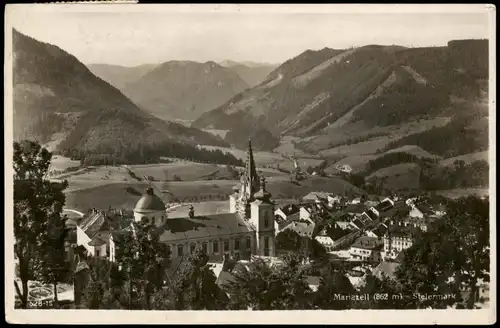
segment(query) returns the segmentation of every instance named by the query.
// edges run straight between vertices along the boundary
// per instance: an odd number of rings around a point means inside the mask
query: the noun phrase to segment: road
[[[85,214],[81,212],[74,209],[70,209],[64,208],[63,211],[70,212],[80,215],[82,218],[84,215]]]

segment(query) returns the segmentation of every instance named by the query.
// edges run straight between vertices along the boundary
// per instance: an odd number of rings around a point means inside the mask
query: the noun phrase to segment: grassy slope
[[[50,141],[55,134],[61,138],[59,148],[73,148],[105,153],[118,147],[129,149],[136,144],[153,145],[164,141],[194,144],[201,143],[217,145],[223,145],[222,140],[208,133],[192,128],[188,128],[175,123],[164,122],[142,111],[118,90],[96,76],[76,58],[58,47],[38,41],[15,31],[13,35],[14,67],[14,138],[19,139],[26,138],[37,139],[44,143]]]
[[[116,182],[89,188],[71,191],[66,194],[66,207],[73,208],[83,211],[91,207],[102,208],[112,207],[127,208],[131,209],[141,196],[128,192],[126,188],[131,187],[135,190],[143,193],[148,184],[145,182],[130,182]],[[351,193],[360,194],[364,192],[339,178],[325,178],[315,177],[300,181],[300,185],[292,184],[287,178],[279,177],[268,177],[268,190],[273,194],[273,198],[278,199],[285,199],[298,197],[302,197],[311,191],[323,191],[339,193]],[[231,180],[214,180],[208,181],[154,182],[153,183],[159,190],[163,190],[167,189],[173,193],[173,196],[165,196],[166,201],[171,201],[177,198],[192,202],[192,197],[197,197],[199,201],[213,200],[226,199],[228,195],[232,193],[233,186],[237,184],[237,181]],[[212,198],[204,198],[210,195]]]

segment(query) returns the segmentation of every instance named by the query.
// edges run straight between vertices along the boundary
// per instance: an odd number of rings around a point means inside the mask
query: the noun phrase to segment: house
[[[416,237],[420,230],[413,226],[399,223],[397,224],[389,225],[387,230],[383,238],[384,244],[384,255],[386,259],[395,259],[402,251],[411,247],[415,241]]]
[[[324,203],[328,203],[328,197],[333,197],[333,194],[331,193],[315,191],[311,192],[302,198],[305,202],[311,202]]]
[[[359,214],[363,213],[366,209],[366,207],[362,204],[358,203],[356,204],[348,204],[344,209],[345,212],[350,214],[352,215]]]
[[[381,259],[381,251],[383,247],[383,244],[378,238],[366,236],[361,236],[352,244],[349,251],[353,259],[364,260],[362,261],[379,262]]]
[[[285,221],[293,220],[299,218],[300,206],[299,206],[295,204],[290,204],[281,207],[275,210],[274,214],[279,217]]]
[[[283,229],[282,231],[289,230],[295,231],[298,235],[302,237],[313,238],[315,226],[315,224],[309,221],[305,221],[301,220],[300,221],[296,221],[292,222]]]
[[[350,165],[346,164],[338,164],[340,165],[336,165],[336,169],[342,172],[349,173],[353,172],[352,171],[352,167]]]
[[[80,221],[76,228],[76,242],[77,246],[83,246],[89,255],[100,257],[108,257],[109,253],[110,233],[114,231],[118,231],[129,225],[133,220],[132,216],[125,214],[124,210],[112,210],[102,211],[94,208],[90,210],[88,214]]]
[[[388,228],[384,223],[379,223],[375,228],[370,230],[366,231],[366,235],[370,237],[372,237],[380,239],[384,236]]]

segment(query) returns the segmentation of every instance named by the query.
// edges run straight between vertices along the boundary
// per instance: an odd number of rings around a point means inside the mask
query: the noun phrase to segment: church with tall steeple
[[[181,260],[198,249],[202,249],[213,260],[221,259],[226,255],[231,255],[244,259],[249,259],[251,255],[266,256],[275,256],[275,239],[274,206],[271,195],[266,189],[266,183],[263,177],[259,178],[253,154],[251,142],[249,140],[244,172],[241,176],[239,184],[233,188],[234,192],[229,198],[229,213],[207,214],[196,213],[194,207],[190,206],[188,217],[170,217],[167,213],[165,203],[154,192],[153,188],[148,188],[143,196],[138,201],[134,209],[134,220],[145,222],[157,228],[160,234],[160,241],[166,243],[170,249],[170,258]],[[110,231],[106,248],[110,250],[106,253],[110,260],[114,259],[115,247],[119,247],[119,231],[114,232]]]
[[[250,205],[254,198],[254,194],[259,191],[260,184],[252,151],[251,141],[249,140],[246,160],[245,169],[240,179],[240,184],[233,188],[234,192],[230,197],[230,213],[239,213],[243,219],[248,220],[250,215]]]

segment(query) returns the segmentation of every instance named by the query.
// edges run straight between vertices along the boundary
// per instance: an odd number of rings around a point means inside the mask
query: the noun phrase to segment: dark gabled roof
[[[380,218],[394,217],[399,216],[399,217],[408,215],[410,212],[411,208],[403,201],[399,201],[394,204],[394,206],[385,211],[379,211],[380,214]]]
[[[378,212],[381,212],[386,211],[393,207],[392,203],[387,200],[384,201],[378,204],[375,208]]]
[[[360,236],[351,246],[351,247],[372,250],[377,249],[382,247],[383,245],[377,238],[373,237],[365,236]]]
[[[372,230],[373,233],[378,236],[383,236],[387,230],[388,228],[384,224],[380,223],[376,228]]]
[[[369,219],[376,220],[378,218],[376,214],[372,211],[371,210],[367,210],[365,213],[371,218]]]
[[[412,236],[419,232],[420,230],[411,225],[406,226],[402,225],[390,225],[387,230],[387,234],[391,236]]]
[[[225,236],[242,233],[246,233],[252,231],[252,230],[237,213],[222,213],[224,214],[219,214],[203,216],[196,216],[193,218],[168,218],[163,226],[160,227],[160,241],[165,242],[189,239],[194,239],[199,238]]]
[[[366,210],[366,206],[365,205],[360,203],[361,204],[349,204],[345,207],[344,211],[348,213],[361,213],[365,211]]]
[[[88,244],[90,246],[101,246],[105,244],[107,244],[105,243],[107,242],[102,239],[98,237],[94,237]]]
[[[353,220],[352,223],[358,227],[358,228],[362,229],[364,227],[364,223],[359,219],[357,218]]]

